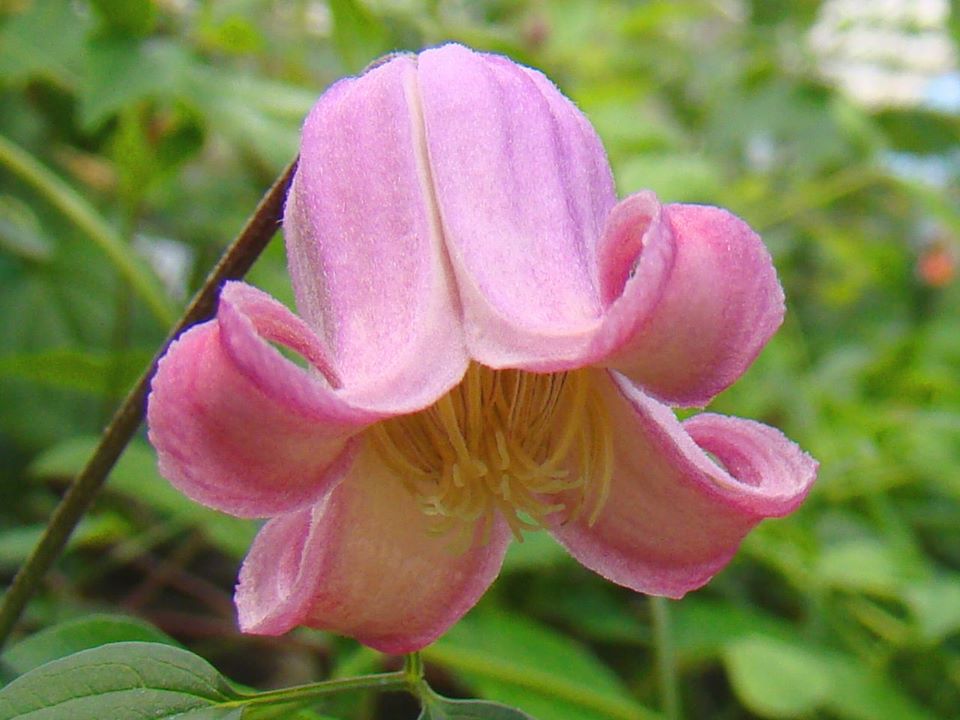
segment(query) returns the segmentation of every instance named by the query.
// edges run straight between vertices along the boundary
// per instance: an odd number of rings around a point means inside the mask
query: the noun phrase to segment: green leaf
[[[717,199],[724,185],[717,166],[705,157],[692,154],[648,154],[632,156],[618,163],[614,168],[618,187],[623,195],[629,194],[643,188],[651,188],[665,201],[708,201]]]
[[[512,543],[509,548],[503,566],[503,573],[510,573],[520,571],[539,570],[544,568],[557,566],[569,562],[570,556],[548,532],[533,532],[526,535],[521,542]]]
[[[235,557],[242,557],[249,547],[257,528],[255,523],[219,513],[191,501],[174,488],[157,473],[155,453],[144,441],[138,440],[129,445],[112,471],[107,489],[118,492],[135,501],[144,503],[158,511],[165,512],[175,519],[203,531],[212,542],[225,552]],[[98,442],[96,438],[81,437],[65,441],[41,454],[30,467],[31,473],[37,476],[73,476],[83,467]]]
[[[279,169],[291,160],[298,152],[299,134],[303,119],[316,99],[316,95],[283,83],[258,79],[216,68],[198,67],[193,68],[188,89],[189,100],[200,114],[212,132],[222,134],[234,145],[253,152],[271,167]]]
[[[44,664],[74,653],[112,643],[136,641],[176,645],[175,641],[159,630],[137,618],[109,615],[93,615],[72,620],[46,628],[23,640],[5,652],[2,657],[3,664],[17,674],[22,675]]]
[[[434,695],[425,699],[422,712],[418,720],[534,720],[532,716],[516,709],[500,704],[474,700],[453,700]]]
[[[761,634],[771,639],[787,640],[795,634],[795,630],[788,622],[748,607],[688,595],[682,602],[673,604],[672,619],[675,648],[684,660],[690,661],[717,658],[727,646],[749,636]]]
[[[80,547],[96,543],[101,547],[106,543],[116,542],[126,537],[129,532],[129,524],[113,513],[87,517],[82,520],[68,542],[68,548]],[[0,568],[12,570],[24,562],[36,545],[45,529],[46,525],[37,524],[10,528],[0,532]]]
[[[156,277],[135,254],[130,246],[84,197],[57,176],[34,156],[0,135],[0,163],[36,189],[43,197],[89,237],[105,254],[118,272],[141,297],[157,318],[166,327],[174,324],[176,316]]]
[[[906,569],[889,546],[879,541],[870,539],[853,539],[827,547],[823,553],[818,564],[817,573],[820,579],[831,587],[868,592],[883,595],[893,595],[904,581]]]
[[[90,41],[85,54],[86,67],[80,93],[81,103],[80,121],[87,130],[94,130],[110,116],[133,103],[144,98],[173,100],[181,94],[186,86],[191,60],[183,47],[173,43],[153,40],[146,42],[130,37],[109,36]]]
[[[82,54],[84,38],[90,23],[73,3],[38,0],[24,4],[26,9],[8,20],[0,29],[0,82],[21,82],[36,76],[42,76],[66,87],[74,87],[78,81],[76,65]]]
[[[744,638],[729,646],[725,653],[725,662],[734,690],[748,708],[762,717],[777,718],[791,718],[811,713],[823,703],[831,688],[831,679],[828,668],[815,656],[794,646],[760,636]]]
[[[152,356],[149,351],[128,351],[118,354],[99,353],[78,349],[55,349],[34,353],[15,353],[0,357],[0,379],[12,379],[23,380],[47,386],[79,391],[96,396],[122,397],[146,368]]]
[[[156,9],[153,0],[138,0],[134,2],[127,0],[91,0],[91,4],[99,17],[101,22],[110,32],[119,34],[142,35],[148,34],[153,27],[156,17]]]
[[[789,718],[814,715],[817,710],[827,710],[830,716],[852,720],[872,720],[876,718],[896,718],[900,720],[930,720],[932,716],[901,690],[896,681],[877,672],[859,659],[840,653],[752,634],[728,645],[724,653],[724,662],[734,689],[740,699],[753,712],[766,718]]]
[[[960,577],[949,576],[911,585],[905,592],[905,598],[924,641],[931,643],[937,642],[960,630]]]
[[[524,709],[542,720],[636,719],[658,717],[633,699],[616,676],[582,646],[546,627],[498,613],[471,616],[460,622],[436,643],[422,651],[426,660],[446,667],[464,678],[482,696]]]
[[[31,261],[38,262],[49,260],[53,255],[53,245],[43,233],[36,215],[29,206],[8,195],[0,195],[0,249]]]
[[[216,670],[203,659],[187,651],[164,644],[141,642],[121,642],[83,651],[39,667],[15,680],[0,691],[0,720],[54,720],[66,718],[73,720],[102,720],[106,718],[150,717],[156,719],[178,717],[193,720],[221,720],[240,717],[240,708],[219,708],[215,706],[239,697]]]
[[[391,49],[388,35],[385,28],[359,0],[330,0],[329,4],[333,17],[333,38],[335,46],[347,70],[351,72],[358,72],[371,62]]]

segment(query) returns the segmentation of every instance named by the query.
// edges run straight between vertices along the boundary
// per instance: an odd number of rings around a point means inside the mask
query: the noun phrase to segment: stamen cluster
[[[590,524],[596,520],[608,494],[613,461],[608,417],[586,370],[538,374],[516,370],[495,370],[473,363],[460,384],[426,410],[378,423],[372,430],[372,439],[381,458],[417,499],[424,513],[438,518],[433,528],[440,535],[466,523],[480,524],[483,539],[488,537],[496,512],[506,520],[516,538],[522,541],[522,531],[545,527],[548,516],[563,512],[563,523],[575,519],[588,505]]]

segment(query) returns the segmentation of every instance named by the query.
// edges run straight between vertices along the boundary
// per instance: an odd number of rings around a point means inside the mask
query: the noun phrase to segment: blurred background
[[[777,425],[821,461],[821,477],[805,507],[787,520],[766,522],[748,537],[734,562],[703,590],[659,607],[578,567],[543,532],[514,547],[501,578],[473,613],[424,654],[431,682],[445,693],[508,701],[542,720],[650,717],[664,706],[656,649],[673,667],[683,718],[955,718],[960,716],[960,247],[960,3],[943,0],[711,0],[667,1],[245,0],[0,0],[0,577],[6,583],[32,546],[70,476],[84,463],[103,424],[161,341],[187,299],[296,149],[300,122],[322,89],[386,52],[457,40],[543,69],[589,116],[607,147],[621,194],[652,187],[664,201],[705,202],[729,207],[763,234],[787,292],[788,320],[748,374],[710,408]],[[3,672],[24,671],[84,634],[92,644],[131,634],[182,642],[240,683],[262,689],[396,666],[396,662],[341,638],[304,630],[279,639],[244,638],[236,632],[231,597],[237,567],[257,526],[192,505],[157,477],[152,449],[141,436],[132,444],[27,615]],[[416,709],[403,698],[356,695],[300,712],[297,718],[414,718]],[[279,235],[248,279],[286,301],[292,299]],[[673,641],[656,640],[651,615],[665,609]]]

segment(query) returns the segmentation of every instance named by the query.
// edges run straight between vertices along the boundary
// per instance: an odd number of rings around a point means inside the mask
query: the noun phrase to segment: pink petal
[[[283,342],[333,376],[326,350],[309,328],[279,303],[254,288],[232,282],[223,289],[217,319],[191,328],[173,344],[159,364],[148,403],[149,435],[158,453],[161,473],[180,490],[198,502],[238,516],[265,517],[314,502],[340,480],[353,458],[351,437],[381,416],[352,408],[338,398],[328,381],[284,358],[268,341]]]
[[[767,250],[760,239],[742,220],[720,208],[689,205],[663,205],[658,236],[669,234],[673,257],[669,275],[662,275],[663,266],[654,273],[639,273],[622,282],[632,248],[641,245],[636,270],[643,268],[649,253],[650,224],[642,242],[635,237],[644,224],[634,219],[637,230],[625,233],[615,210],[600,249],[609,279],[604,289],[605,300],[624,282],[623,298],[613,300],[599,338],[612,354],[603,363],[624,374],[651,394],[673,405],[702,406],[737,379],[746,369],[779,326],[784,314],[783,294]],[[643,292],[648,299],[658,292],[658,304],[653,308],[633,309],[635,286],[642,283],[650,286]]]
[[[473,606],[498,574],[510,538],[504,522],[497,520],[486,544],[477,544],[463,554],[452,546],[453,539],[428,534],[428,520],[399,479],[391,475],[372,452],[361,451],[357,464],[342,484],[313,508],[275,518],[261,530],[242,567],[236,598],[241,629],[252,634],[279,635],[301,624],[352,636],[368,646],[390,653],[412,652],[432,642]]]
[[[816,476],[817,463],[775,429],[752,421],[702,413],[680,425],[670,409],[634,388],[627,379],[612,374],[606,379],[598,375],[614,431],[615,469],[610,494],[595,524],[590,526],[585,517],[553,529],[555,535],[577,560],[607,579],[641,592],[677,598],[704,584],[730,560],[746,533],[765,517],[786,515],[802,502]],[[721,465],[706,454],[711,452]]]
[[[549,370],[579,364],[591,333],[598,323],[601,310],[594,278],[594,245],[615,198],[611,175],[602,146],[586,118],[541,74],[500,57],[475,53],[461,46],[449,45],[420,54],[418,64],[429,158],[447,246],[457,281],[471,357],[490,367],[521,367]]]
[[[396,412],[419,409],[429,404],[460,380],[467,364],[455,291],[447,265],[431,186],[419,106],[415,59],[403,55],[358,77],[338,82],[320,98],[304,125],[299,166],[289,195],[284,222],[291,272],[299,308],[307,320],[329,342],[346,394],[357,404]]]

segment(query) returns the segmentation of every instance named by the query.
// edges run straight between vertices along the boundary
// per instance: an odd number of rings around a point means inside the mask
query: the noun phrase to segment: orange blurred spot
[[[916,267],[917,274],[922,282],[932,287],[941,288],[952,282],[956,274],[957,266],[957,258],[947,245],[940,243],[936,243],[924,249],[919,256]]]

